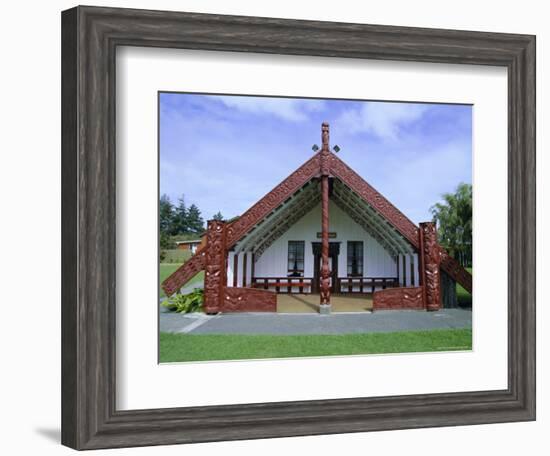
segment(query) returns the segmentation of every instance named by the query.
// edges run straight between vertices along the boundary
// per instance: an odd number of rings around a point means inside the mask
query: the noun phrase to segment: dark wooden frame
[[[535,36],[523,35],[243,17],[108,8],[80,7],[62,13],[62,443],[76,449],[86,449],[244,439],[535,420]],[[344,399],[122,411],[115,409],[115,51],[120,45],[379,59],[502,66],[508,69],[509,104],[508,203],[509,262],[508,269],[508,388],[504,390]]]

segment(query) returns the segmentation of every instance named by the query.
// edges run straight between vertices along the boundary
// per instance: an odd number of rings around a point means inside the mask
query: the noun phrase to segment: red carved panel
[[[319,153],[317,153],[249,209],[235,221],[229,224],[227,231],[227,245],[229,249],[236,243],[251,229],[260,221],[272,211],[303,186],[308,181],[319,174],[319,170],[320,164]]]
[[[418,249],[418,230],[417,226],[360,176],[334,154],[330,154],[330,170],[331,174],[340,179],[361,197],[377,211],[409,241],[414,247]]]
[[[461,285],[466,290],[470,293],[472,293],[472,276],[466,269],[462,267],[459,262],[449,255],[449,254],[443,247],[439,246],[440,250],[441,268],[452,278]]]
[[[435,222],[420,223],[420,227],[423,238],[423,252],[420,253],[423,255],[422,263],[424,266],[424,272],[423,283],[427,310],[438,310],[441,306],[440,275],[440,253],[441,249],[437,241],[437,234]]]
[[[188,281],[200,271],[205,268],[205,250],[203,247],[198,249],[194,256],[192,257],[167,278],[162,283],[162,288],[167,296],[171,296],[181,288]]]
[[[276,293],[271,291],[260,289],[240,287],[226,287],[224,291],[224,298],[220,310],[223,312],[276,312],[277,306],[277,297]]]
[[[424,309],[423,300],[423,287],[401,287],[399,288],[391,288],[374,292],[373,298],[373,310],[387,310],[410,309],[420,310]]]
[[[204,307],[206,313],[215,313],[219,312],[221,303],[223,298],[222,294],[226,285],[227,252],[226,243],[226,223],[211,219],[208,223],[205,259]]]

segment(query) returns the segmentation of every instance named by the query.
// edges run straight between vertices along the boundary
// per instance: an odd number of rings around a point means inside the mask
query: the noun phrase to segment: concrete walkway
[[[246,313],[221,314],[212,316],[199,313],[195,314],[183,314],[160,312],[160,331],[195,334],[272,334],[276,335],[307,334],[336,334],[440,329],[463,328],[471,328],[472,310],[452,309],[444,309],[437,312],[415,311],[377,311],[373,313],[343,313],[324,316],[317,314]]]

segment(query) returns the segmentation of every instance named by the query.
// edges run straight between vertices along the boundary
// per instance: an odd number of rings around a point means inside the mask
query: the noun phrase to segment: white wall
[[[364,276],[373,277],[395,277],[397,273],[395,259],[369,234],[338,207],[334,202],[330,200],[329,209],[329,231],[337,234],[336,238],[331,238],[329,242],[340,242],[340,252],[338,258],[338,277],[347,277],[347,241],[364,241]],[[271,245],[257,260],[255,270],[255,277],[285,277],[287,273],[288,241],[305,241],[304,264],[304,277],[313,277],[313,263],[312,242],[321,242],[316,233],[321,231],[321,207],[320,203],[305,215]]]
[[[2,449],[4,454],[73,455],[73,451],[59,445],[60,401],[60,153],[60,10],[77,5],[76,1],[54,0],[49,2],[6,2],[2,10],[6,19],[0,31],[4,61],[2,118],[7,126],[0,136],[0,188],[1,207],[7,222],[0,226],[1,274],[5,286],[1,288],[2,313],[0,337],[4,372],[0,394],[2,409],[0,419],[3,430]],[[435,0],[368,2],[349,0],[331,2],[279,0],[275,2],[192,0],[177,2],[166,0],[102,0],[94,3],[106,6],[184,10],[189,11],[411,26],[537,34],[537,95],[538,127],[537,132],[539,180],[538,219],[539,278],[550,275],[550,244],[543,234],[550,231],[549,185],[546,178],[550,173],[550,160],[544,152],[550,149],[550,133],[547,127],[550,93],[546,83],[550,78],[548,45],[550,32],[546,2],[530,0],[520,2],[467,0],[445,4]],[[545,329],[550,323],[549,306],[541,305],[537,308],[538,396],[537,422],[499,424],[306,437],[98,451],[93,455],[176,455],[205,456],[221,454],[232,456],[299,454],[333,455],[400,454],[430,456],[476,454],[486,448],[501,456],[524,454],[543,455],[547,453],[550,422],[550,332]],[[41,245],[40,258],[27,256],[22,253],[26,240],[36,237],[36,220],[40,220],[39,235],[48,241]],[[30,288],[27,273],[35,262],[47,262],[47,267],[35,274]],[[539,303],[548,303],[548,294],[543,280],[537,280]],[[358,374],[376,376],[376,371]]]

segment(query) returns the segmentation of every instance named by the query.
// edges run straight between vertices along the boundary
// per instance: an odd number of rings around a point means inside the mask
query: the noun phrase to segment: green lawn
[[[472,305],[472,295],[468,292],[460,285],[457,282],[456,287],[458,303],[458,304],[463,307],[471,307]],[[472,273],[472,268],[464,268],[469,271],[468,272]]]
[[[162,283],[165,279],[179,268],[182,264],[173,264],[161,263],[159,269],[159,283],[163,284]],[[201,271],[190,280],[186,285],[187,286],[194,284],[197,284],[204,281],[204,273],[205,272]],[[164,291],[160,287],[160,297],[164,297],[165,295]]]
[[[457,350],[470,350],[472,345],[472,329],[453,329],[447,330],[415,331],[335,335],[201,335],[160,333],[160,362],[171,362],[221,360],[279,358],[315,356],[393,353],[442,351]]]
[[[161,261],[161,263],[174,263],[181,264],[185,262],[192,256],[192,252],[188,250],[176,249],[171,249],[167,250],[163,250],[164,257]]]

